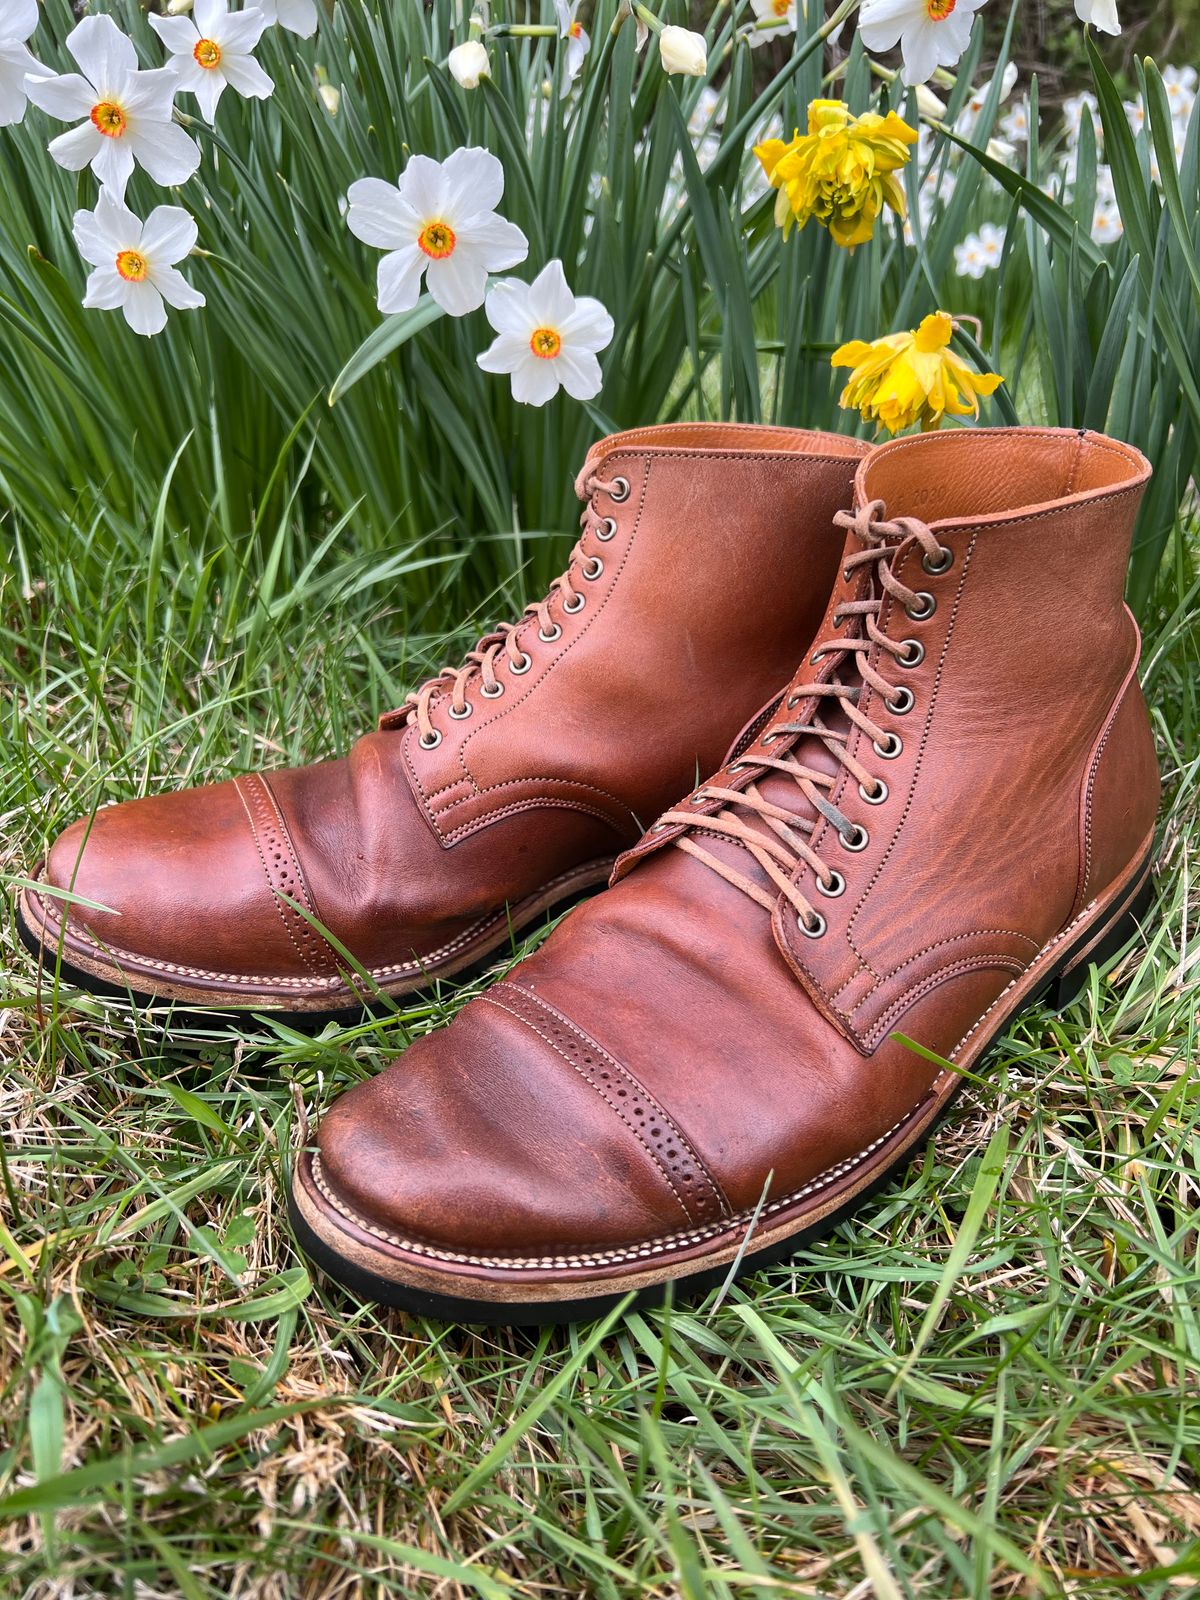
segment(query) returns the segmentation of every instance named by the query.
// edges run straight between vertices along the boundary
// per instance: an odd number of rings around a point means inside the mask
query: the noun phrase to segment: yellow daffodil
[[[919,421],[923,431],[939,428],[945,416],[979,415],[979,396],[990,395],[1003,380],[999,374],[974,372],[949,347],[955,325],[950,315],[939,311],[925,317],[916,330],[889,335],[870,342],[851,341],[842,345],[831,357],[832,366],[853,369],[839,402],[843,408],[859,410],[865,420],[879,423],[893,434]]]
[[[812,217],[828,228],[836,243],[850,249],[871,239],[877,219],[886,205],[903,219],[906,210],[904,188],[895,173],[904,166],[919,135],[897,113],[853,115],[844,101],[815,99],[809,106],[807,135],[796,133],[789,143],[773,138],[754,148],[771,185],[779,191],[774,216],[786,235],[795,221],[804,226]]]

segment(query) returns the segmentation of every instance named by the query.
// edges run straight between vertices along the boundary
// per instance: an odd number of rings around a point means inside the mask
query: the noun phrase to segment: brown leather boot
[[[323,1118],[316,1155],[297,1161],[292,1200],[302,1242],[336,1277],[377,1299],[468,1321],[558,1321],[597,1311],[622,1294],[723,1279],[740,1251],[743,1266],[784,1253],[831,1225],[925,1139],[961,1081],[1019,1010],[1046,995],[1063,1001],[1131,936],[1145,907],[1159,783],[1151,731],[1137,676],[1139,633],[1121,598],[1132,525],[1149,466],[1136,450],[1092,433],[1016,428],[926,435],[884,444],[860,466],[841,568],[820,636],[771,720],[737,743],[725,767],[664,816],[618,864],[612,889],[570,915],[536,954],[373,1081],[353,1088]],[[949,1065],[905,1047],[905,1035]]]
[[[52,964],[58,954],[79,983],[207,1007],[284,1011],[318,1018],[358,1009],[373,992],[338,953],[342,946],[393,997],[475,964],[565,899],[605,881],[615,859],[672,798],[720,759],[728,742],[788,677],[796,653],[816,632],[840,551],[833,514],[850,504],[854,468],[868,447],[842,436],[781,428],[687,424],[626,431],[593,446],[577,479],[584,529],[565,574],[518,621],[484,637],[461,665],[428,682],[341,759],[148,798],[102,810],[68,828],[50,850],[42,881],[78,897],[64,923],[65,900],[30,890],[21,905],[26,940]]]

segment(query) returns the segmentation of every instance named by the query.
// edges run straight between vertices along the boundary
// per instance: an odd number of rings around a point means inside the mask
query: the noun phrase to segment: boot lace
[[[857,706],[863,683],[874,689],[895,715],[909,711],[914,703],[911,689],[890,682],[870,661],[874,650],[900,668],[913,668],[924,658],[924,648],[916,638],[895,640],[880,630],[877,620],[886,595],[894,598],[915,622],[932,615],[936,602],[928,592],[912,590],[894,576],[891,565],[900,542],[914,537],[921,547],[924,570],[934,574],[947,571],[954,558],[922,521],[908,517],[885,520],[883,501],[873,501],[853,512],[837,513],[837,525],[853,532],[864,548],[845,556],[843,574],[848,583],[863,566],[872,570],[866,597],[842,602],[831,619],[836,628],[847,624],[852,632],[820,641],[806,664],[817,667],[828,658],[834,663],[829,678],[795,684],[781,710],[785,713],[809,700],[810,707],[794,721],[775,721],[762,738],[763,745],[794,737],[794,746],[776,758],[756,753],[752,760],[732,763],[730,771],[751,766],[790,778],[809,807],[796,811],[765,796],[757,778],[741,790],[710,784],[691,797],[691,803],[724,800],[721,811],[701,817],[679,808],[663,814],[656,829],[685,824],[689,831],[673,842],[772,913],[779,893],[794,906],[802,932],[815,939],[825,932],[826,920],[794,880],[802,866],[813,870],[818,893],[833,899],[845,891],[845,880],[808,842],[822,817],[831,823],[842,846],[851,853],[864,849],[870,836],[829,798],[844,770],[857,784],[861,798],[878,805],[889,796],[886,782],[862,763],[847,747],[855,727],[870,738],[874,754],[892,760],[904,749],[899,736],[881,728]],[[778,894],[712,854],[690,834],[696,828],[734,840],[750,853]],[[829,773],[802,761],[802,738],[818,739],[832,755],[835,768]],[[832,728],[821,714],[830,700],[849,726]]]
[[[552,617],[550,608],[557,596],[566,615],[577,615],[586,605],[586,594],[575,585],[578,578],[593,582],[605,568],[600,556],[584,557],[583,546],[590,530],[602,543],[614,538],[617,524],[612,517],[600,517],[596,509],[596,496],[603,493],[619,503],[629,498],[629,482],[621,476],[609,480],[589,473],[578,488],[586,504],[580,518],[582,532],[573,549],[565,571],[553,581],[544,599],[529,605],[518,619],[500,625],[483,636],[457,667],[449,666],[408,695],[402,706],[382,719],[385,727],[418,725],[421,748],[432,749],[441,743],[442,734],[431,721],[433,703],[449,691],[448,715],[457,721],[470,717],[473,707],[467,696],[468,687],[477,676],[481,694],[488,699],[500,698],[506,687],[495,671],[502,657],[513,675],[520,676],[529,671],[534,660],[517,642],[518,631],[532,618],[539,622],[537,638],[548,645],[562,637],[562,625]]]

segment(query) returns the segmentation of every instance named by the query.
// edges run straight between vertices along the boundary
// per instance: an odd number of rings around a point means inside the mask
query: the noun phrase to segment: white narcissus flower
[[[32,72],[42,73],[46,70],[33,56],[27,47],[27,42],[36,29],[39,16],[37,0],[0,0],[0,127],[19,123],[25,115],[27,99],[24,83],[25,76]]]
[[[480,147],[459,148],[441,163],[423,155],[412,155],[396,186],[371,178],[356,181],[349,189],[348,226],[365,243],[387,251],[378,268],[378,301],[381,312],[392,314],[410,309],[418,299],[422,272],[433,299],[450,315],[461,316],[483,305],[488,275],[519,264],[528,255],[528,242],[520,229],[495,213],[504,189],[503,167],[496,156]]]
[[[700,34],[678,26],[668,25],[659,33],[659,46],[662,65],[668,74],[704,77],[707,72],[707,53],[705,40]]]
[[[859,31],[865,47],[872,52],[888,51],[900,43],[903,58],[902,81],[910,87],[926,82],[939,66],[950,67],[956,64],[967,48],[976,11],[984,4],[986,0],[863,0],[859,14]]]
[[[1075,11],[1080,20],[1102,32],[1112,35],[1120,35],[1121,25],[1118,18],[1115,0],[1075,0]]]
[[[581,69],[590,47],[590,38],[577,18],[580,0],[554,0],[560,36],[568,41],[560,94],[565,97]]]
[[[81,255],[95,268],[89,276],[83,305],[90,309],[121,309],[129,326],[140,335],[152,335],[162,330],[167,319],[165,302],[180,310],[205,306],[205,295],[191,287],[175,267],[194,247],[198,232],[194,219],[179,206],[158,206],[143,223],[108,190],[102,190],[95,211],[76,211],[72,230]]]
[[[784,34],[795,32],[797,27],[797,13],[796,0],[751,0],[752,9],[758,26],[752,26],[747,33],[747,40],[752,48],[757,48]]]
[[[316,30],[318,23],[318,12],[316,0],[257,0],[257,5],[264,13],[269,24],[273,23],[304,38],[310,37]]]
[[[1091,233],[1093,241],[1101,245],[1115,243],[1122,236],[1123,226],[1118,208],[1115,204],[1098,202],[1094,210],[1093,221]]]
[[[486,298],[485,313],[498,338],[476,358],[483,371],[511,375],[512,394],[517,401],[537,406],[545,405],[562,386],[576,400],[587,400],[599,392],[603,381],[596,353],[610,344],[614,329],[612,318],[600,302],[590,297],[574,297],[567,285],[561,261],[554,259],[529,285],[509,279],[493,287]]]
[[[483,77],[490,77],[490,62],[485,46],[478,40],[468,40],[451,50],[447,59],[447,66],[455,80],[466,89],[476,89]]]
[[[179,88],[195,95],[204,118],[212,124],[220,96],[227,85],[244,97],[268,98],[275,84],[251,54],[268,23],[261,9],[252,8],[230,14],[227,0],[195,0],[192,16],[163,17],[151,14],[149,20],[173,58],[169,64],[177,76]]]
[[[121,198],[136,164],[141,166],[155,182],[166,187],[182,184],[196,171],[202,157],[198,146],[171,117],[178,82],[172,68],[139,71],[134,46],[106,14],[85,17],[66,39],[66,46],[83,72],[53,76],[28,75],[24,83],[30,100],[61,122],[82,119],[77,127],[51,141],[49,150],[56,162],[71,171],[91,167],[100,183]]]
[[[955,268],[958,275],[979,279],[988,271],[998,266],[1002,257],[1005,235],[1003,230],[993,223],[984,222],[977,234],[968,234],[962,243],[954,247]]]

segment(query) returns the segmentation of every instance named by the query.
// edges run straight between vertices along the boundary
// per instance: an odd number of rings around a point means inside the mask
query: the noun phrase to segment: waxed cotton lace
[[[555,622],[549,608],[558,596],[565,612],[572,615],[582,608],[584,597],[576,587],[572,576],[583,553],[583,543],[595,515],[595,496],[602,493],[616,497],[620,488],[628,492],[624,479],[606,480],[593,474],[584,479],[581,493],[586,502],[580,520],[583,531],[572,552],[565,571],[553,581],[544,599],[528,606],[517,620],[505,623],[483,636],[457,667],[447,667],[408,695],[396,718],[403,717],[405,725],[417,724],[422,743],[429,744],[440,739],[431,719],[432,703],[449,690],[451,715],[460,719],[469,714],[466,690],[476,674],[480,679],[483,696],[494,699],[504,692],[496,673],[497,662],[504,656],[511,670],[520,676],[532,665],[531,659],[517,642],[517,632],[531,617],[539,621],[538,637],[547,644],[561,637],[561,625]],[[612,520],[596,518],[598,526]],[[612,537],[613,525],[606,537]]]
[[[831,823],[848,849],[862,849],[867,834],[828,798],[844,771],[858,783],[864,798],[878,800],[886,795],[886,785],[847,748],[853,727],[862,730],[877,752],[899,753],[895,739],[857,707],[862,684],[867,684],[895,708],[911,692],[887,681],[869,659],[875,650],[901,664],[915,665],[911,640],[894,640],[879,629],[877,619],[886,595],[909,610],[922,598],[895,577],[891,566],[900,541],[916,538],[929,571],[944,571],[951,557],[925,524],[914,518],[883,519],[884,502],[876,499],[854,512],[838,512],[835,524],[852,532],[864,546],[843,559],[847,582],[859,568],[870,567],[872,582],[865,598],[842,602],[832,617],[833,626],[848,625],[852,632],[820,641],[809,657],[810,666],[831,658],[834,674],[826,680],[796,683],[782,709],[786,713],[807,700],[813,704],[798,720],[773,722],[761,741],[765,745],[793,736],[796,745],[777,758],[759,754],[728,769],[750,766],[789,777],[812,808],[812,815],[799,814],[767,798],[755,780],[740,790],[709,784],[693,798],[727,802],[720,811],[700,817],[678,808],[664,814],[657,826],[685,825],[689,831],[672,842],[773,913],[777,898],[766,887],[715,856],[691,835],[694,829],[732,839],[747,849],[776,890],[794,907],[804,930],[817,937],[826,921],[794,880],[800,867],[810,868],[827,897],[842,893],[845,881],[808,843],[822,817]],[[804,764],[799,752],[802,738],[817,738],[834,757],[833,773]],[[844,729],[830,727],[821,717],[822,703],[832,700],[850,725]],[[859,681],[847,683],[837,673],[846,664]]]

